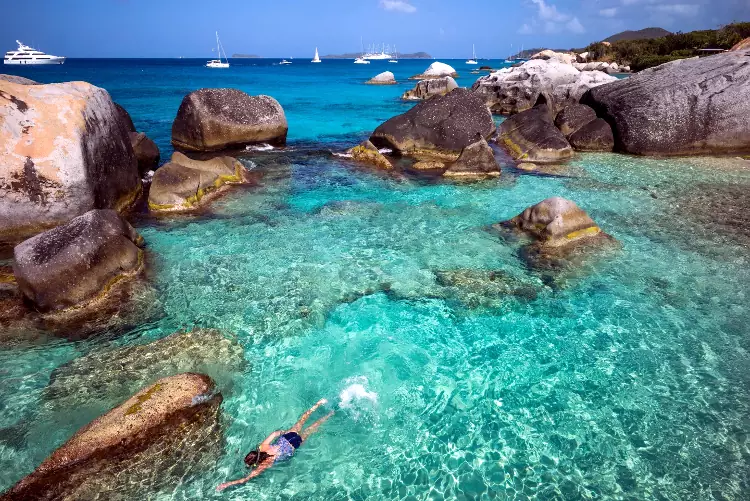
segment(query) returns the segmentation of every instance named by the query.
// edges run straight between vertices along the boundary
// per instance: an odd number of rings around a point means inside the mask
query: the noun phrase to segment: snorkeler
[[[264,471],[278,462],[290,459],[298,447],[328,419],[333,415],[332,411],[302,431],[303,425],[314,412],[322,405],[327,403],[327,399],[322,399],[302,415],[292,428],[286,431],[274,431],[254,450],[247,454],[244,460],[249,468],[255,468],[250,474],[243,478],[220,484],[215,490],[221,491],[231,486],[242,484],[259,475]]]

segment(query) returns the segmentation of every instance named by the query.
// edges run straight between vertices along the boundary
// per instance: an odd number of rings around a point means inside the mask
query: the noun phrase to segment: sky
[[[501,58],[523,47],[579,48],[627,29],[661,27],[671,31],[686,31],[716,28],[731,21],[750,21],[750,0],[461,0],[201,0],[36,0],[29,2],[0,0],[0,52],[14,49],[16,39],[52,54],[73,57],[211,57],[217,29],[228,56],[234,53],[256,54],[266,57],[310,57],[317,45],[321,55],[360,51],[360,36],[366,46],[370,43],[395,44],[400,53],[423,51],[440,58],[462,58],[470,56],[473,43],[479,58]]]

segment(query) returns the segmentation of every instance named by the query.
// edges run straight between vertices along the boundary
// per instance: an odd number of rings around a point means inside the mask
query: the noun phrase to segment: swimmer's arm
[[[272,433],[260,444],[259,449],[261,449],[269,447],[272,442],[277,438],[283,434],[284,432],[280,430],[277,430]]]
[[[220,492],[229,487],[246,483],[249,480],[258,476],[264,471],[273,465],[274,461],[273,458],[269,458],[262,463],[248,475],[246,477],[236,480],[224,483],[217,486],[216,491]]]

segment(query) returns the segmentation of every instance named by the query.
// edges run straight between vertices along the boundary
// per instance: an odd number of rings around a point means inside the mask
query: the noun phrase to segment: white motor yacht
[[[218,33],[216,31],[217,51],[218,59],[211,60],[207,62],[206,67],[211,68],[228,68],[230,66],[222,45],[221,45]],[[224,61],[222,61],[221,56],[222,53],[224,53]]]
[[[18,46],[17,50],[5,52],[4,60],[4,64],[13,65],[37,65],[60,64],[64,64],[66,57],[50,55],[25,45],[16,39]]]
[[[283,60],[278,64],[283,65],[288,65],[293,63],[285,59],[281,59]]]

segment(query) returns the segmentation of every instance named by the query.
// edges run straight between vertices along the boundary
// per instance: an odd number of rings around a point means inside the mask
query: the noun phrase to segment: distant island
[[[261,56],[253,54],[246,54],[236,53],[231,55],[232,58],[260,58]]]
[[[399,59],[434,59],[431,55],[425,52],[417,52],[415,53],[411,53],[397,54]],[[321,59],[354,59],[360,57],[361,53],[345,53],[347,54],[331,55],[325,55],[321,56]]]

